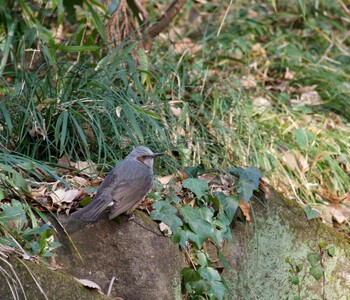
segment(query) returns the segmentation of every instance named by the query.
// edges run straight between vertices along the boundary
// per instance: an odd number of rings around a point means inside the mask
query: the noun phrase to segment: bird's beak
[[[154,158],[160,156],[164,155],[162,154],[164,153],[153,153],[152,155]]]

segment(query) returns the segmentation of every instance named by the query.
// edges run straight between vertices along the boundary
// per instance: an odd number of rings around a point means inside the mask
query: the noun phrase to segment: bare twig
[[[147,22],[149,18],[149,15],[147,11],[139,1],[140,0],[133,0],[134,3],[136,7],[140,14],[141,14],[142,18],[141,20],[144,22]]]
[[[179,12],[186,2],[186,0],[174,0],[171,5],[167,8],[165,12],[154,24],[147,28],[146,27],[145,33],[146,37],[143,43],[143,48],[144,46],[145,51],[149,52],[152,46],[152,44],[151,39],[158,35],[162,31],[169,26],[172,21]]]
[[[107,296],[110,296],[113,285],[116,278],[116,277],[113,276],[110,282],[107,293]]]
[[[134,219],[136,218],[132,217],[128,219],[131,220],[148,231],[149,231],[157,235],[158,236],[167,237],[163,234],[161,234],[153,230],[142,224],[136,220]]]

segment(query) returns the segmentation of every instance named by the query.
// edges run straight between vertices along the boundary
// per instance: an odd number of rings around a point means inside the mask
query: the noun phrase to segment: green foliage
[[[317,280],[319,280],[323,277],[324,271],[323,267],[319,264],[312,266],[309,271],[312,276]]]
[[[32,209],[28,204],[24,203],[24,204],[16,200],[12,200],[11,203],[2,203],[0,215],[0,229],[1,235],[0,240],[0,244],[11,247],[19,253],[27,258],[33,256],[41,258],[50,257],[54,254],[51,252],[61,244],[53,241],[52,232],[51,228],[47,224],[41,225],[37,222],[36,218]]]
[[[309,149],[312,145],[314,141],[314,136],[308,131],[302,128],[299,128],[294,131],[296,141],[301,150],[305,150]]]
[[[195,178],[190,178],[183,180],[182,183],[184,187],[190,190],[196,195],[198,199],[201,199],[204,194],[206,194],[206,193],[208,189],[209,188],[208,183],[203,180]]]
[[[181,219],[176,215],[177,211],[177,209],[169,203],[165,201],[158,201],[153,204],[153,206],[154,210],[151,212],[150,217],[154,220],[158,220],[163,222],[170,226],[171,230],[174,231],[179,227],[183,225],[183,223]]]
[[[129,79],[128,71],[124,67],[126,60],[132,69],[136,67],[128,53],[126,48],[121,55],[117,52],[109,56],[109,60],[104,60],[107,66],[95,72],[93,68],[77,67],[68,70],[65,64],[59,71],[60,81],[55,83],[60,89],[55,89],[51,84],[50,80],[39,81],[39,78],[24,78],[25,82],[21,91],[11,90],[1,101],[6,123],[2,123],[4,129],[3,144],[8,148],[35,158],[50,161],[65,154],[75,160],[81,158],[98,160],[115,159],[125,155],[129,148],[123,153],[116,152],[122,145],[147,144],[151,147],[156,141],[152,137],[156,136],[167,143],[168,138],[164,131],[157,122],[156,111],[149,113],[147,107],[154,104],[156,100],[151,102],[147,100],[141,84],[135,84],[133,89],[129,85],[130,80],[138,82],[138,76],[135,72],[134,79]],[[18,112],[9,114],[10,110]]]
[[[224,210],[225,214],[230,222],[232,222],[234,216],[238,208],[240,203],[239,199],[236,194],[231,195],[227,196],[224,193],[220,192],[214,192],[214,196],[219,202],[222,206],[223,210]]]
[[[295,285],[299,285],[300,281],[299,276],[298,275],[294,275],[290,278],[290,282]]]
[[[325,271],[324,267],[327,262],[325,254],[328,254],[328,257],[334,257],[335,253],[335,246],[331,246],[327,247],[327,242],[321,241],[318,246],[320,252],[314,252],[308,253],[306,258],[308,263],[311,266],[308,270],[309,274],[318,281],[323,278],[325,278]],[[298,275],[303,269],[303,264],[297,264],[291,261],[291,260],[288,256],[284,261],[289,264],[290,267],[289,272],[291,273],[291,277],[289,279],[291,284],[298,287],[299,295],[295,296],[294,299],[301,299],[300,295],[300,291],[301,279],[303,276]],[[325,284],[325,281],[323,279],[322,284]]]
[[[259,169],[255,167],[249,167],[245,169],[240,167],[236,168],[231,168],[229,169],[230,173],[234,174],[239,176],[239,180],[237,182],[237,192],[239,195],[240,199],[242,199],[246,202],[249,202],[253,194],[253,190],[258,190],[259,186],[259,182],[262,176],[262,175]]]
[[[216,269],[206,266],[202,266],[196,270],[189,268],[184,268],[181,273],[183,277],[185,283],[185,287],[187,291],[190,295],[191,300],[191,296],[205,294],[211,299],[223,299],[226,289],[223,283],[220,275]]]
[[[309,262],[312,265],[310,266],[315,266],[319,262],[321,257],[319,253],[309,253],[307,256],[307,258]]]
[[[239,194],[232,194],[226,195],[222,192],[217,192],[211,193],[207,182],[197,178],[189,178],[182,181],[183,188],[189,190],[193,193],[193,199],[200,200],[194,202],[198,205],[193,206],[172,201],[174,194],[170,191],[174,190],[170,185],[166,187],[166,199],[153,202],[153,210],[150,215],[151,219],[161,221],[170,226],[173,233],[170,239],[179,244],[182,249],[189,249],[194,268],[183,268],[182,273],[185,288],[189,295],[189,299],[200,299],[204,295],[209,299],[222,299],[226,292],[226,288],[222,278],[218,271],[211,266],[212,262],[208,254],[205,250],[204,244],[211,240],[219,250],[225,240],[232,240],[231,229],[231,224],[240,203]],[[247,181],[253,182],[253,189],[258,188],[261,175],[260,171],[255,168],[247,168],[247,172],[244,168],[238,168],[233,171],[238,173],[240,177],[236,180],[236,184]],[[226,268],[230,268],[229,264],[223,254],[218,250],[217,256],[222,264]],[[197,168],[191,168],[192,171]]]
[[[305,205],[304,211],[306,215],[308,220],[314,219],[319,217],[320,215],[320,213],[316,210],[312,209],[308,204],[306,207]]]
[[[63,185],[67,185],[57,173],[57,169],[53,166],[46,165],[40,162],[22,155],[16,155],[12,153],[2,152],[0,150],[0,196],[3,196],[1,200],[5,198],[5,191],[8,196],[23,198],[23,196],[28,195],[29,187],[28,181],[38,180],[39,181],[60,181]]]
[[[231,165],[254,165],[265,171],[272,183],[283,182],[284,188],[306,202],[314,202],[320,197],[317,183],[332,187],[332,192],[338,195],[346,194],[350,183],[347,160],[340,163],[339,158],[348,157],[350,141],[345,127],[337,126],[349,118],[348,89],[349,58],[345,54],[348,15],[338,2],[307,2],[298,0],[299,5],[289,1],[254,2],[242,3],[234,7],[234,15],[217,24],[217,11],[224,7],[220,4],[208,2],[198,8],[201,2],[188,4],[188,11],[209,11],[212,18],[198,27],[190,23],[189,38],[200,35],[202,49],[190,55],[170,52],[166,44],[155,44],[153,53],[147,59],[142,51],[138,51],[139,65],[133,58],[136,44],[122,45],[102,57],[106,42],[103,26],[106,11],[102,4],[95,1],[42,1],[5,1],[0,11],[1,58],[0,111],[0,147],[11,150],[0,154],[0,199],[11,195],[19,199],[27,194],[29,178],[40,181],[52,180],[54,171],[37,160],[53,162],[66,153],[71,159],[90,158],[99,162],[110,162],[125,155],[134,144],[145,144],[154,149],[164,147],[177,153],[176,160],[165,158],[166,169],[195,164],[202,166],[184,168],[189,177],[195,177],[205,168],[227,167]],[[179,208],[180,200],[175,194],[155,203],[151,216],[169,225],[174,234],[171,238],[185,248],[200,249],[208,238],[216,242],[231,238],[229,227],[241,199],[247,202],[258,187],[259,172],[253,169],[231,169],[239,177],[236,182],[236,194],[228,196],[217,192],[211,195],[204,181],[194,178],[183,181],[183,186],[196,195],[195,203],[200,206]],[[298,151],[310,162],[302,172],[287,169],[280,148]],[[297,89],[313,85],[323,101],[321,105],[311,106],[300,103],[292,106],[292,101],[301,97]],[[208,294],[212,286],[200,270],[205,267],[198,258],[195,284],[189,285],[192,297],[195,290]],[[75,32],[69,32],[59,39],[56,29],[64,22],[77,25]],[[271,105],[267,110],[252,103],[257,96],[266,98]],[[240,78],[250,75],[256,86],[245,88]],[[327,115],[331,110],[346,118],[331,123]],[[305,212],[308,219],[316,218],[320,214],[306,205]],[[301,266],[294,266],[294,277],[301,270]],[[328,247],[327,252],[331,258],[336,251]],[[288,72],[294,73],[291,80],[285,79]],[[287,186],[282,179],[287,176],[290,182]],[[150,17],[157,15],[151,6]],[[174,114],[173,109],[179,110],[179,114]],[[47,234],[41,233],[44,241]]]
[[[72,160],[91,159],[104,162],[114,160],[125,155],[134,144],[146,144],[152,148],[161,139],[164,145],[169,144],[167,135],[160,125],[162,106],[157,104],[160,99],[159,94],[147,93],[143,81],[163,84],[167,75],[150,74],[145,63],[140,70],[132,55],[137,43],[121,44],[101,59],[97,50],[104,50],[106,39],[103,22],[106,12],[103,5],[95,1],[81,1],[78,11],[66,1],[52,2],[43,0],[35,2],[19,2],[7,1],[8,5],[1,12],[4,18],[0,18],[0,24],[5,30],[0,32],[5,38],[6,57],[2,57],[0,93],[5,95],[0,99],[0,143],[11,151],[15,151],[35,159],[52,162],[56,162],[59,157],[66,155]],[[58,43],[53,33],[62,23],[68,24],[73,18],[78,30],[74,33],[67,34],[62,42]],[[160,85],[155,90],[162,94],[163,89]],[[96,44],[98,35],[102,41]],[[16,26],[21,30],[13,30]],[[37,48],[43,50],[34,52]],[[11,56],[11,63],[7,63]],[[118,153],[119,149],[126,149]]]
[[[332,257],[334,257],[336,248],[334,247],[336,246],[332,246],[328,248],[327,251],[328,255]]]

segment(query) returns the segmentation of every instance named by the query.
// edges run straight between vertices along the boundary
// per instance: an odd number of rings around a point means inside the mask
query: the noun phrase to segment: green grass
[[[226,168],[232,165],[254,165],[262,169],[270,182],[305,203],[317,201],[320,186],[341,198],[350,182],[345,168],[337,160],[341,157],[349,158],[349,129],[333,120],[333,112],[344,125],[349,117],[348,66],[346,28],[349,18],[340,5],[323,2],[307,4],[302,16],[299,4],[279,1],[275,11],[270,2],[255,4],[246,1],[225,7],[211,3],[187,5],[176,26],[186,32],[193,43],[201,45],[201,50],[193,54],[189,51],[178,54],[171,50],[185,34],[170,40],[156,42],[148,63],[140,56],[142,63],[136,64],[131,57],[135,45],[121,46],[100,60],[98,52],[87,53],[81,52],[78,57],[72,52],[55,52],[45,45],[37,72],[17,67],[3,74],[3,97],[0,104],[1,126],[1,143],[10,150],[42,161],[57,162],[58,158],[67,155],[73,160],[88,159],[104,164],[123,157],[133,145],[144,144],[154,149],[177,151],[179,158],[175,161],[170,158],[166,161],[167,169],[172,172],[181,166],[202,164],[208,168]],[[302,105],[292,106],[292,101],[301,97],[297,90],[313,84],[323,103],[315,106]],[[36,36],[30,28],[17,43],[20,64],[26,65],[25,53],[42,32],[37,27]],[[294,134],[298,128],[304,128],[314,136],[313,144],[307,149],[300,149]],[[304,159],[310,168],[306,171],[284,162],[285,151],[294,153],[296,160]],[[253,100],[259,97],[267,99],[271,107],[257,107]],[[189,20],[191,12],[195,8],[202,21],[192,24]],[[90,42],[71,34],[72,42]],[[93,25],[88,23],[87,31],[94,31]],[[293,75],[285,79],[286,72]],[[175,107],[179,115],[172,113]],[[5,84],[7,78],[13,79]],[[8,43],[3,46],[8,50]]]
[[[197,132],[197,138],[202,132],[205,140],[198,142],[203,145],[202,154],[194,157],[204,157],[199,162],[210,160],[210,164],[222,167],[232,164],[237,165],[256,165],[264,171],[266,179],[286,195],[305,203],[312,202],[326,203],[345,197],[350,181],[348,174],[349,166],[349,130],[346,124],[349,119],[349,89],[347,89],[348,74],[347,53],[349,46],[346,35],[349,18],[340,5],[322,1],[316,8],[314,3],[308,4],[305,10],[305,18],[301,15],[297,3],[279,2],[276,13],[269,4],[251,4],[246,2],[232,7],[218,36],[217,32],[226,8],[216,9],[208,14],[207,23],[201,23],[196,29],[204,35],[196,42],[202,44],[202,50],[192,55],[178,56],[178,70],[186,69],[188,83],[186,89],[188,93],[183,95],[190,110],[189,117],[190,132]],[[322,104],[314,105],[305,105],[299,100],[302,95],[297,90],[316,84],[315,90],[322,100]],[[304,129],[313,136],[309,146],[301,145],[297,137],[298,129]],[[258,107],[253,100],[259,97],[269,100],[270,107]],[[295,158],[295,163],[285,163],[286,153]],[[244,76],[250,80],[250,87],[242,81]],[[292,78],[285,79],[286,72],[292,72]],[[294,107],[293,100],[297,100],[298,105]],[[197,10],[202,11],[203,5]],[[194,153],[197,147],[192,147]]]
[[[135,51],[136,44],[123,44],[103,57],[100,51],[83,51],[96,45],[96,37],[102,26],[90,7],[84,7],[83,13],[76,16],[78,28],[75,33],[67,33],[61,47],[40,24],[47,25],[46,13],[40,14],[35,22],[30,19],[11,19],[11,13],[6,9],[8,30],[12,30],[17,21],[21,33],[11,37],[2,29],[1,48],[5,54],[0,66],[2,73],[0,91],[2,95],[0,102],[0,163],[3,169],[14,168],[2,176],[1,188],[16,191],[15,186],[22,184],[13,179],[16,170],[25,179],[32,177],[31,171],[10,162],[19,157],[53,167],[49,181],[55,176],[55,163],[65,154],[72,161],[91,160],[103,166],[112,165],[127,154],[134,145],[144,144],[156,151],[169,150],[162,163],[166,166],[158,171],[163,174],[176,173],[181,167],[200,165],[208,170],[215,169],[225,170],[232,166],[257,166],[263,171],[265,179],[287,196],[304,203],[325,203],[342,200],[346,195],[349,185],[350,133],[347,124],[350,118],[349,103],[349,42],[346,38],[350,19],[340,4],[323,1],[311,2],[301,7],[298,2],[280,1],[273,7],[273,0],[258,4],[250,1],[233,1],[232,5],[224,6],[213,3],[192,3],[187,5],[166,39],[157,39],[147,61],[141,51]],[[313,85],[323,103],[315,105],[304,104],[299,100],[304,96],[302,90]],[[178,52],[178,45],[184,37],[201,48]],[[255,101],[262,97],[270,106],[259,106]],[[32,13],[25,11],[27,18]],[[101,43],[101,50],[107,50]]]
[[[75,17],[76,31],[66,33],[60,42],[46,28],[66,21],[61,7],[46,7],[44,2],[37,2],[36,19],[32,18],[35,6],[26,7],[25,3],[14,4],[13,14],[10,7],[0,12],[0,49],[3,53],[0,64],[0,202],[11,203],[21,217],[21,227],[15,230],[8,224],[10,207],[1,210],[0,231],[7,238],[1,242],[34,256],[49,255],[50,230],[36,222],[36,216],[46,217],[35,208],[38,204],[32,197],[30,190],[48,182],[60,181],[67,186],[57,162],[64,156],[71,162],[91,160],[100,166],[99,172],[105,172],[136,145],[143,144],[155,151],[166,151],[166,155],[156,163],[156,173],[161,175],[174,174],[189,166],[199,166],[208,173],[214,170],[226,171],[233,166],[256,166],[264,173],[264,179],[286,196],[300,203],[326,208],[329,203],[339,203],[346,206],[350,183],[349,74],[349,54],[348,27],[350,17],[339,3],[324,1],[268,1],[264,2],[236,1],[226,4],[200,1],[187,3],[181,15],[169,31],[169,38],[157,38],[149,58],[129,40],[115,49],[107,51],[104,37],[97,38],[103,27],[95,12],[101,9],[86,4],[77,16],[67,10],[67,18]],[[184,38],[197,47],[180,51],[179,46]],[[79,170],[67,168],[68,174],[78,174]],[[341,224],[343,230],[348,233],[348,225]],[[312,105],[303,103],[301,99],[310,100]],[[153,7],[149,13],[154,16],[155,12]],[[266,105],[258,104],[263,99]]]

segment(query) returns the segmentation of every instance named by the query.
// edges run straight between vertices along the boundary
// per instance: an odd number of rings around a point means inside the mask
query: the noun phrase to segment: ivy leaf
[[[210,288],[208,292],[210,294],[214,296],[219,299],[223,299],[226,289],[222,282],[222,279],[219,273],[216,269],[209,267],[205,267],[203,268],[199,268],[198,271],[199,272],[202,279],[206,280],[210,284]]]
[[[195,243],[199,250],[202,246],[203,242],[198,235],[190,230],[183,230],[179,228],[178,228],[172,236],[171,239],[173,242],[177,243],[184,249],[187,247],[186,242],[189,240]]]
[[[44,231],[50,229],[50,228],[48,224],[44,224],[40,227],[30,228],[31,227],[26,228],[23,232],[23,238],[29,240],[31,236],[37,235],[42,236],[44,232]]]
[[[182,269],[181,274],[183,277],[184,282],[188,283],[191,282],[197,281],[201,279],[199,272],[191,268],[187,267],[186,267]]]
[[[226,240],[231,241],[232,239],[231,226],[230,228],[231,222],[223,211],[220,211],[213,223],[215,227],[216,231],[216,235],[217,239],[214,241],[218,244],[222,244],[221,243],[223,239],[228,239]]]
[[[202,207],[198,209],[199,217],[200,215],[201,219],[205,220],[209,223],[211,223],[213,222],[213,218],[214,212],[209,208],[206,207]]]
[[[196,242],[200,249],[204,241],[211,237],[211,238],[216,239],[215,234],[214,226],[208,221],[209,217],[212,213],[210,209],[205,207],[199,209],[186,205],[181,208],[181,213],[184,218],[185,222],[189,225],[190,229],[196,234],[198,239]],[[192,241],[194,236],[191,236]]]
[[[306,215],[308,220],[314,219],[319,217],[320,215],[320,213],[316,210],[312,209],[308,204],[304,209],[304,211]]]
[[[188,239],[187,232],[183,230],[178,228],[173,234],[171,237],[171,240],[176,243],[179,244],[184,250],[186,247],[186,243]]]
[[[227,196],[223,194],[225,193],[219,192],[214,192],[214,196],[219,200],[225,212],[225,213],[230,221],[231,223],[232,221],[234,216],[239,206],[239,199],[233,195]]]
[[[295,285],[298,285],[300,281],[298,275],[295,275],[290,278],[290,282]]]
[[[228,261],[224,255],[221,251],[218,251],[218,257],[220,261],[226,269],[230,269],[231,267],[230,263]]]
[[[188,239],[188,240],[192,241],[197,245],[198,249],[201,249],[203,244],[206,239],[207,238],[202,239],[204,238],[195,233],[189,230],[187,231],[186,232],[186,236]]]
[[[186,167],[184,168],[184,172],[186,173],[189,178],[195,178],[197,177],[199,173],[203,173],[204,171],[204,169],[200,166],[196,166],[194,167]]]
[[[199,200],[207,191],[208,191],[209,187],[207,182],[203,180],[194,178],[188,178],[182,181],[183,187],[184,187],[188,189],[194,193]]]
[[[183,225],[183,223],[181,219],[176,215],[177,211],[177,209],[169,203],[165,201],[158,201],[153,203],[152,207],[154,208],[150,215],[151,219],[155,220],[159,220],[170,226],[171,230],[175,232],[177,228]]]
[[[334,257],[335,253],[335,246],[332,246],[328,248],[327,251],[328,255],[332,257]]]
[[[198,264],[203,267],[208,266],[208,258],[206,254],[207,253],[199,252],[198,252],[196,256],[197,256],[196,264]]]
[[[11,205],[6,203],[6,204],[1,205],[2,212],[0,212],[0,223],[5,224],[11,224],[7,227],[13,228],[18,231],[20,231],[23,227],[26,221],[26,214],[24,209],[22,203],[16,200],[12,200]]]
[[[310,273],[316,280],[320,280],[322,278],[324,270],[323,269],[321,265],[319,264],[316,265],[311,267],[310,269]]]
[[[231,173],[239,176],[239,179],[237,184],[237,188],[236,190],[239,195],[239,197],[245,201],[245,202],[249,202],[253,194],[253,191],[258,189],[259,187],[259,182],[262,176],[262,174],[258,168],[254,167],[249,167],[245,169],[240,167],[236,168],[230,168],[229,171]]]
[[[208,294],[211,295],[215,296],[216,298],[220,300],[223,299],[224,295],[225,295],[226,289],[224,285],[221,281],[212,281],[214,282],[210,282],[210,288]]]
[[[259,183],[262,176],[262,174],[258,168],[254,167],[249,167],[245,169],[241,167],[237,167],[239,168],[230,168],[229,171],[231,173],[239,176],[241,180],[245,181],[249,181],[249,180],[253,181],[254,184],[257,190],[258,186],[259,188]]]
[[[218,271],[215,269],[211,267],[205,267],[203,268],[199,268],[198,270],[201,277],[203,279],[210,281],[221,281],[221,277]]]
[[[209,283],[204,280],[198,280],[200,281],[196,281],[192,283],[191,284],[191,288],[198,294],[202,294],[209,290],[210,286]]]
[[[321,257],[319,253],[309,253],[308,255],[307,253],[307,258],[308,260],[311,265],[311,266],[315,266],[319,261]]]

